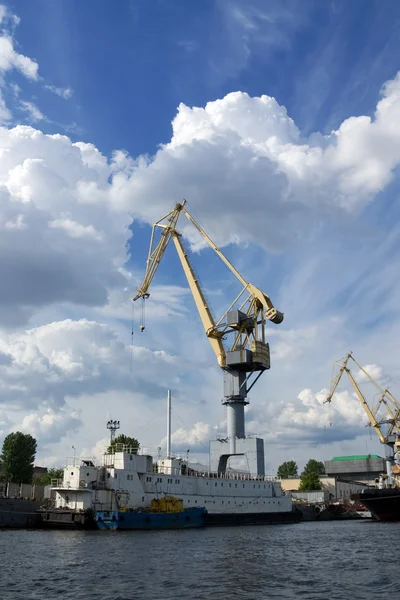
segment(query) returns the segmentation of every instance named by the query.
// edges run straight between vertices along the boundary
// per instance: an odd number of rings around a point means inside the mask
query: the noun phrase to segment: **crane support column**
[[[229,443],[229,450],[232,455],[236,455],[236,440],[245,437],[244,426],[244,410],[245,402],[233,401],[231,402],[225,402],[227,419],[227,431]]]

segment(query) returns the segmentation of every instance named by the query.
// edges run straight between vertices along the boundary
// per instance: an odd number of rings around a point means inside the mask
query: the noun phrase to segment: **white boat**
[[[207,510],[206,524],[239,524],[296,522],[300,520],[298,512],[293,509],[291,498],[285,495],[278,481],[271,477],[229,472],[222,474],[192,470],[184,458],[172,457],[159,458],[154,464],[152,456],[136,453],[136,449],[121,445],[117,445],[108,449],[104,455],[102,466],[95,466],[91,461],[83,460],[78,466],[73,460],[65,467],[62,481],[53,487],[55,498],[54,508],[46,514],[48,524],[79,525],[88,525],[91,516],[98,511],[102,512],[146,508],[150,507],[152,500],[168,495],[182,500],[184,508],[203,507]]]

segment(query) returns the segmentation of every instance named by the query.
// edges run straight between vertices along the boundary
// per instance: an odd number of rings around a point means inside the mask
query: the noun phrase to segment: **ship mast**
[[[167,401],[167,458],[170,459],[171,457],[171,390],[168,390]]]

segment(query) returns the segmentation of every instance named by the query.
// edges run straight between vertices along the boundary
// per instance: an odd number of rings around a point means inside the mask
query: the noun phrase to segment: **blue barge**
[[[154,512],[142,510],[112,511],[97,511],[95,514],[95,520],[97,527],[101,530],[149,530],[198,528],[204,526],[205,522],[206,509],[201,507],[192,507],[180,511],[168,512]]]

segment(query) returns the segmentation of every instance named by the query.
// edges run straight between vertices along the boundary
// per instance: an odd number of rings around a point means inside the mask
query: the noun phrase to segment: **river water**
[[[0,599],[25,600],[29,599],[52,600],[153,600],[178,599],[187,600],[274,599],[339,600],[356,599],[371,600],[395,598],[400,596],[399,560],[400,540],[400,525],[363,521],[350,522],[314,522],[280,526],[210,528],[200,530],[143,532],[23,531],[0,530]]]

